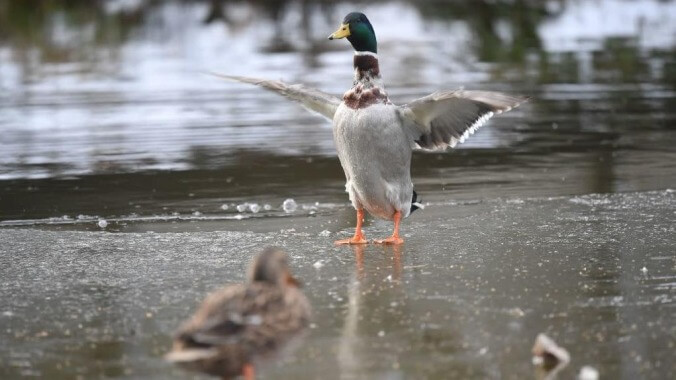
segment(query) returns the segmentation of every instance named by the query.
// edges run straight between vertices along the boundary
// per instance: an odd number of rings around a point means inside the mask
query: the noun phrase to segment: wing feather
[[[454,147],[458,142],[462,143],[468,136],[472,134],[489,119],[496,114],[508,111],[526,101],[529,98],[496,92],[456,90],[437,92],[418,99],[400,108],[402,117],[406,121],[405,126],[418,147],[429,150],[444,149],[449,146]]]
[[[259,86],[302,104],[304,107],[325,117],[332,120],[338,106],[342,101],[337,97],[316,89],[306,87],[300,84],[288,84],[284,82],[276,80],[268,80],[248,77],[224,75],[220,74],[212,73],[212,75],[228,80],[251,84]]]

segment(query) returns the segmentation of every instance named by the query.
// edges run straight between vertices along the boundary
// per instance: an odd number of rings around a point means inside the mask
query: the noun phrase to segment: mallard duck
[[[255,363],[275,356],[292,341],[297,339],[309,324],[311,311],[308,301],[298,287],[298,282],[289,272],[287,254],[275,248],[268,248],[254,260],[249,269],[246,284],[231,285],[209,295],[191,318],[184,322],[175,335],[172,351],[165,356],[167,360],[189,369],[228,379],[240,375],[249,380],[254,378],[254,367]]]
[[[346,176],[346,190],[357,213],[356,229],[352,238],[335,241],[336,244],[367,244],[363,231],[364,209],[374,216],[395,222],[392,236],[375,243],[400,244],[404,242],[399,233],[400,220],[421,206],[411,183],[410,168],[413,149],[442,150],[462,142],[494,115],[510,110],[527,99],[497,92],[457,90],[436,92],[401,106],[393,105],[382,83],[374,28],[363,13],[353,12],[346,16],[337,31],[329,36],[329,40],[347,38],[354,49],[354,84],[341,98],[298,84],[290,85],[280,81],[233,76],[222,76],[228,79],[257,85],[285,96],[332,120],[334,139],[339,159]]]

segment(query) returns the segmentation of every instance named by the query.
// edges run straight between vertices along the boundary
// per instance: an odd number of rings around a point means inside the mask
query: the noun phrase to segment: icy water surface
[[[160,356],[168,350],[172,331],[206,293],[224,283],[242,280],[244,266],[264,245],[279,244],[291,254],[293,266],[315,308],[314,326],[301,349],[287,360],[262,371],[263,378],[288,379],[341,378],[397,379],[402,378],[534,378],[530,349],[536,334],[545,331],[571,352],[572,362],[561,375],[571,379],[583,364],[595,366],[606,379],[624,378],[665,379],[676,370],[673,358],[676,342],[676,256],[673,249],[676,232],[676,193],[672,191],[515,200],[492,200],[460,205],[434,205],[408,220],[404,230],[407,241],[402,247],[332,247],[331,240],[347,235],[338,215],[292,218],[259,228],[260,232],[236,232],[230,227],[238,221],[219,222],[218,231],[177,233],[124,233],[53,231],[41,229],[0,229],[0,289],[4,297],[0,312],[0,377],[41,376],[52,379],[78,377],[119,376],[131,378],[185,378],[185,374],[164,363]],[[390,225],[379,222],[366,227],[370,237],[387,235]]]
[[[286,248],[315,308],[315,326],[298,353],[261,371],[262,378],[342,378],[346,379],[541,378],[531,365],[530,348],[537,333],[546,332],[570,351],[573,359],[560,378],[573,378],[583,364],[596,367],[604,378],[670,379],[676,371],[676,230],[676,81],[676,3],[658,0],[386,2],[82,1],[0,1],[0,378],[187,378],[161,360],[173,330],[209,290],[240,279],[250,258],[268,244]],[[326,41],[346,12],[357,9],[367,12],[378,35],[381,68],[389,95],[398,104],[440,89],[464,88],[506,91],[533,97],[527,105],[495,118],[457,149],[442,153],[415,153],[412,174],[416,189],[428,207],[404,221],[404,247],[334,248],[331,241],[350,235],[354,221],[328,123],[275,95],[204,75],[211,71],[301,82],[339,95],[351,85],[352,53],[346,41]],[[367,220],[367,237],[384,237],[391,231],[388,222]]]

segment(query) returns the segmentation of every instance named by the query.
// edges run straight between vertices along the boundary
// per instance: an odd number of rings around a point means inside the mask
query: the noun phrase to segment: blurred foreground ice
[[[673,368],[675,285],[676,281],[676,194],[673,190],[609,195],[483,201],[450,205],[436,204],[404,221],[403,231],[407,240],[403,247],[333,247],[334,235],[350,235],[353,212],[347,208],[323,214],[260,219],[254,232],[231,230],[241,222],[221,220],[213,232],[194,232],[198,219],[177,224],[193,232],[149,233],[158,227],[158,222],[141,223],[136,229],[147,233],[74,232],[20,227],[0,228],[0,342],[0,377],[37,376],[52,378],[115,376],[127,378],[184,378],[184,374],[166,365],[160,357],[169,348],[171,332],[203,295],[221,284],[242,280],[248,260],[266,245],[280,245],[290,252],[293,267],[316,309],[315,328],[295,356],[266,373],[281,379],[312,379],[330,373],[347,377],[424,377],[439,373],[456,378],[496,378],[505,373],[521,378],[531,378],[530,352],[533,336],[542,331],[570,350],[572,361],[561,375],[571,379],[583,365],[591,365],[607,378],[666,378]],[[390,231],[390,223],[368,221],[365,231],[369,238],[386,236]]]

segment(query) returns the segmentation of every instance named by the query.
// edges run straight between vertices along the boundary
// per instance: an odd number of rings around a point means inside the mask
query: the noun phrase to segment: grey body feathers
[[[405,217],[409,215],[413,191],[413,186],[410,175],[410,166],[412,151],[412,141],[403,129],[397,107],[391,104],[376,104],[362,109],[353,109],[343,105],[339,106],[334,118],[334,126],[333,131],[337,152],[346,177],[346,190],[354,207],[366,209],[370,214],[385,219],[392,219],[395,211],[400,210]]]

